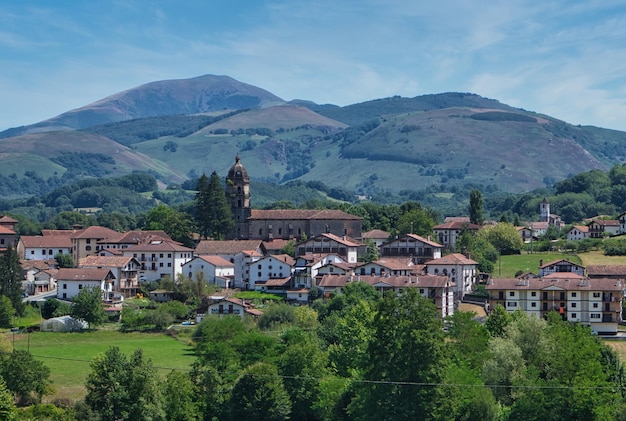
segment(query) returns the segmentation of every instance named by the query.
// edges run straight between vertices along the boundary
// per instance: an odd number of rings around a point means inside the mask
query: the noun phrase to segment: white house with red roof
[[[337,254],[347,262],[350,263],[356,263],[358,256],[358,250],[361,244],[351,240],[344,236],[340,237],[336,235],[328,233],[323,233],[307,240],[301,242],[296,245],[296,257],[308,254]]]
[[[472,259],[460,253],[454,253],[439,258],[428,261],[425,265],[425,273],[446,276],[456,285],[456,299],[461,300],[465,294],[472,291],[477,279],[477,271],[478,263]]]
[[[571,241],[586,239],[584,238],[589,238],[590,234],[589,233],[589,227],[585,225],[573,225],[568,231],[567,229],[566,236],[567,240],[573,240]]]
[[[103,301],[113,301],[115,297],[112,284],[115,278],[112,272],[107,269],[81,268],[60,268],[56,274],[57,280],[57,298],[63,300],[70,300],[80,292],[84,288],[94,287],[99,288],[102,292]]]
[[[195,257],[191,260],[183,264],[182,273],[189,278],[193,280],[202,280],[208,284],[220,286],[222,288],[232,288],[234,276],[235,268],[234,264],[220,256],[212,256],[205,255]]]
[[[362,242],[368,239],[373,241],[376,247],[380,247],[384,243],[389,240],[390,233],[383,230],[378,229],[374,229],[363,233],[361,238]]]
[[[139,272],[139,282],[149,282],[159,280],[165,277],[168,277],[175,281],[178,275],[183,273],[183,265],[193,258],[193,249],[183,246],[178,243],[166,241],[159,240],[138,244],[123,250],[124,256],[131,256],[138,260],[141,265]]]
[[[620,233],[621,228],[621,224],[619,220],[613,220],[595,219],[587,224],[589,231],[589,238],[602,238],[606,235],[616,235]]]
[[[491,309],[499,304],[511,312],[519,310],[543,319],[550,311],[556,311],[564,320],[583,324],[589,326],[593,332],[604,334],[616,334],[618,330],[618,325],[622,320],[622,303],[624,296],[624,286],[622,280],[605,278],[591,279],[574,272],[554,272],[542,277],[522,279],[516,278],[491,279],[486,286],[489,296],[489,305]]]
[[[208,255],[212,255],[219,256],[233,263],[234,265],[234,275],[233,288],[244,288],[249,277],[248,270],[248,263],[258,260],[267,253],[261,240],[228,240],[224,241],[216,240],[201,240],[195,248],[195,255],[199,256]]]
[[[385,243],[380,248],[380,257],[412,257],[414,264],[422,264],[429,260],[440,258],[442,256],[443,246],[440,244],[431,240],[420,236],[416,234],[405,234],[405,235]]]
[[[257,319],[263,313],[259,310],[255,309],[251,303],[241,299],[236,298],[216,297],[211,303],[206,306],[199,308],[196,313],[196,323],[200,323],[205,317],[210,316],[220,317],[229,316],[237,316],[243,318],[246,316],[250,316]]]
[[[412,259],[407,257],[393,258],[388,257],[362,264],[354,268],[354,273],[360,275],[383,276],[387,275],[398,276],[402,275],[406,276],[411,275],[417,275],[422,273],[424,266],[414,264]]]
[[[290,279],[294,269],[295,260],[291,257],[287,255],[269,255],[249,264],[249,278],[245,289],[257,290],[256,285],[262,283],[267,286],[267,281],[277,279]]]
[[[55,256],[59,254],[71,254],[72,250],[72,242],[68,236],[21,236],[16,247],[20,259],[29,260],[39,260],[54,259]]]
[[[109,269],[113,274],[114,278],[112,284],[113,291],[121,293],[124,297],[128,298],[136,296],[139,287],[138,280],[138,273],[141,265],[137,259],[131,256],[125,256],[121,255],[113,256],[104,256],[98,255],[96,256],[88,256],[84,258],[79,262],[78,266],[82,268]]]
[[[447,248],[453,250],[455,249],[456,243],[458,238],[462,232],[467,231],[475,233],[480,229],[479,225],[466,222],[456,221],[450,221],[433,227],[433,232],[438,242]]]
[[[356,263],[348,263],[343,257],[333,253],[328,253],[314,254],[310,253],[296,257],[294,268],[293,283],[295,287],[300,287],[311,288],[314,284],[313,280],[317,278],[321,269],[331,264],[339,264],[352,267],[356,266]],[[329,270],[333,267],[331,266]]]

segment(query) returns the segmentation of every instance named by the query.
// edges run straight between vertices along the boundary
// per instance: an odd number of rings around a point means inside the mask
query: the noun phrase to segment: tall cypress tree
[[[24,305],[22,301],[22,270],[19,259],[15,248],[10,245],[5,252],[5,253],[0,256],[0,295],[4,295],[9,298],[17,314],[21,316],[24,310]]]
[[[483,221],[483,201],[481,192],[477,189],[473,189],[470,193],[469,202],[470,200],[469,210],[470,222],[474,224],[482,225]]]
[[[209,180],[204,174],[198,181],[196,197],[196,219],[200,235],[204,238],[212,237],[216,239],[221,239],[234,228],[234,222],[231,210],[226,197],[219,175],[214,170]]]
[[[211,232],[209,217],[210,213],[208,210],[210,208],[209,195],[209,180],[204,172],[199,179],[196,188],[195,204],[196,214],[196,224],[200,235],[204,240],[210,236]]]

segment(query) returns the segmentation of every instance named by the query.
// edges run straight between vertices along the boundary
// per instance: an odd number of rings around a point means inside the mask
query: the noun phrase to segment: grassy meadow
[[[514,277],[516,272],[520,271],[537,273],[541,261],[544,264],[555,260],[566,259],[578,264],[583,263],[579,255],[569,253],[557,252],[546,252],[532,253],[522,252],[522,254],[516,255],[503,255],[494,265],[494,270],[492,274],[493,278],[510,278]]]
[[[136,349],[142,349],[146,357],[152,360],[161,375],[165,376],[172,370],[189,370],[195,359],[193,351],[187,340],[177,338],[164,334],[128,333],[122,333],[112,330],[97,330],[79,333],[62,333],[38,332],[19,334],[14,335],[14,343],[15,349],[30,350],[34,357],[50,368],[53,384],[54,394],[45,397],[46,402],[61,398],[75,401],[84,397],[86,392],[84,385],[90,369],[90,362],[99,354],[103,353],[111,346],[116,346],[129,357]],[[13,343],[12,332],[4,333],[9,342]]]

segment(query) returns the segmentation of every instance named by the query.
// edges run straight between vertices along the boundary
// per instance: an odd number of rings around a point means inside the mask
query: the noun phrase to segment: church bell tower
[[[226,196],[232,211],[235,223],[234,231],[232,237],[234,239],[246,239],[249,237],[248,228],[248,219],[251,215],[250,196],[250,180],[247,172],[241,163],[239,154],[236,154],[235,163],[229,170],[226,180]]]

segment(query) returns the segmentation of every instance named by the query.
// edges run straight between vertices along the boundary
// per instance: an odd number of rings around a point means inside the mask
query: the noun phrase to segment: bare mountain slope
[[[110,96],[95,102],[33,125],[24,127],[19,133],[25,133],[65,129],[80,129],[108,123],[162,115],[193,114],[217,111],[256,108],[285,102],[282,99],[262,89],[238,81],[226,76],[205,75],[189,79],[167,80],[148,83]],[[11,129],[11,135],[15,135],[16,129]]]

